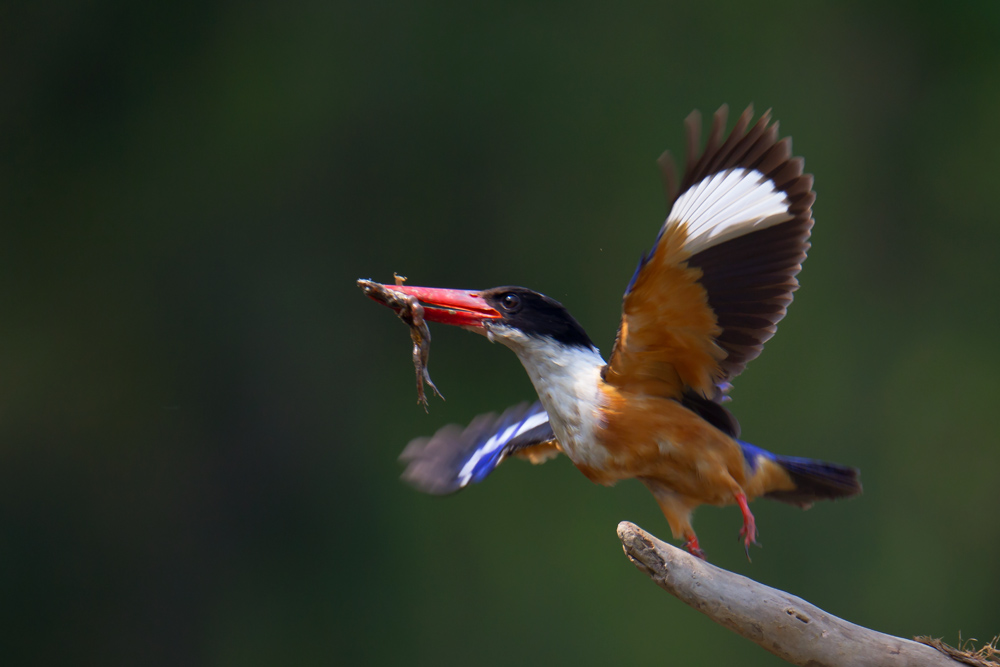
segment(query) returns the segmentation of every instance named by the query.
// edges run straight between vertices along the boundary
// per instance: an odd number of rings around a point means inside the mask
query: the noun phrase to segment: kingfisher
[[[862,491],[858,469],[824,461],[775,454],[742,440],[739,423],[724,405],[732,379],[760,354],[792,300],[813,227],[814,177],[803,173],[803,158],[792,156],[790,137],[781,138],[768,110],[755,123],[752,106],[743,111],[726,137],[727,106],[715,112],[704,148],[700,149],[701,119],[695,111],[686,120],[686,165],[678,188],[674,160],[667,151],[657,160],[671,206],[651,250],[643,254],[624,292],[622,317],[610,356],[606,361],[580,324],[559,301],[518,285],[479,290],[440,289],[399,284],[380,287],[419,301],[426,321],[462,327],[510,348],[518,356],[536,391],[538,400],[474,418],[465,428],[453,424],[409,443],[401,455],[404,479],[423,492],[446,495],[483,480],[512,455],[538,464],[563,453],[590,481],[607,486],[634,477],[652,492],[674,535],[692,555],[705,558],[692,524],[692,513],[699,505],[738,505],[742,515],[741,537],[747,555],[758,534],[749,502],[760,496],[807,508],[818,500],[852,497]]]

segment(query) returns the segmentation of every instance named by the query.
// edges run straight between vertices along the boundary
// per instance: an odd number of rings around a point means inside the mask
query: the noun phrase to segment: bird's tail
[[[777,455],[750,444],[741,442],[745,457],[753,469],[761,462],[758,456],[774,463],[786,473],[794,485],[792,489],[773,490],[765,493],[765,497],[806,508],[816,501],[852,497],[862,492],[858,469],[833,463],[804,458]]]

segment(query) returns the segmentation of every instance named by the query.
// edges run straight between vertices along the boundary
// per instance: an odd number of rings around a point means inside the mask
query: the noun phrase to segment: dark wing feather
[[[727,356],[720,364],[722,381],[728,381],[743,371],[746,365],[761,353],[764,343],[774,335],[777,324],[785,315],[793,293],[798,287],[797,275],[810,245],[808,241],[814,223],[811,207],[815,200],[812,175],[803,174],[804,161],[791,155],[791,138],[778,140],[778,123],[769,124],[771,112],[767,111],[747,134],[743,134],[753,115],[752,107],[744,110],[727,142],[714,151],[711,137],[702,158],[685,172],[681,192],[714,172],[740,167],[756,169],[773,182],[787,197],[790,220],[768,228],[753,231],[700,251],[688,260],[688,265],[702,270],[700,283],[705,287],[709,302],[723,331],[715,340],[727,351]],[[714,116],[711,136],[719,136],[726,123],[726,111],[724,106]]]
[[[792,294],[798,287],[796,276],[806,255],[812,219],[797,219],[722,243],[699,253],[688,260],[689,265],[701,269],[702,275],[699,281],[706,289],[709,303],[723,332],[715,339],[728,354],[720,363],[722,379],[727,381],[741,373],[747,364],[762,353],[764,343],[775,334],[778,322],[785,316],[787,307],[792,302]]]
[[[741,429],[738,420],[727,410],[721,404],[722,391],[708,399],[692,391],[686,391],[681,398],[681,403],[686,407],[720,430],[734,438],[739,438]]]

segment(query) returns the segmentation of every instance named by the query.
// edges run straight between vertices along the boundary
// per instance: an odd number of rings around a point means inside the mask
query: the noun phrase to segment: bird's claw
[[[707,560],[704,551],[700,548],[698,540],[696,536],[692,534],[693,535],[688,536],[683,546],[688,552],[702,560]]]

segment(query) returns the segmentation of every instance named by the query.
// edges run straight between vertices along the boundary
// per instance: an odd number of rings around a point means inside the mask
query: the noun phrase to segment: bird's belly
[[[595,433],[596,447],[606,454],[602,466],[577,465],[593,481],[606,484],[629,478],[648,478],[657,480],[680,494],[711,504],[723,504],[730,501],[734,485],[744,485],[746,470],[741,450],[735,440],[709,424],[676,401],[655,397],[623,397],[613,394],[608,397],[601,413],[603,417]]]
[[[569,374],[539,373],[533,364],[525,364],[540,399],[548,414],[553,431],[563,451],[580,470],[595,483],[610,485],[620,480],[641,477],[655,479],[681,494],[708,503],[722,503],[731,498],[734,486],[743,484],[746,474],[741,450],[734,440],[676,401],[662,397],[622,392],[603,383],[600,377],[600,366],[594,363],[582,371]]]

